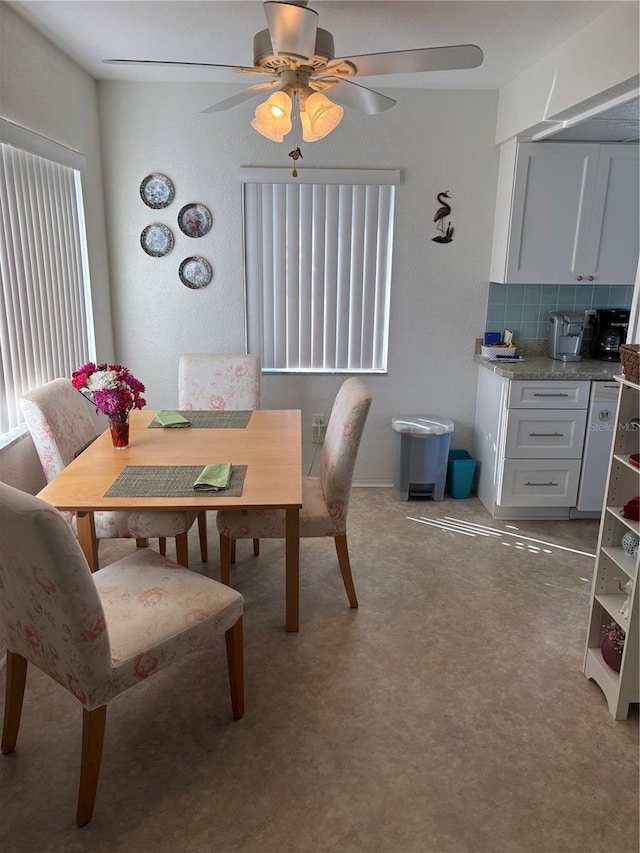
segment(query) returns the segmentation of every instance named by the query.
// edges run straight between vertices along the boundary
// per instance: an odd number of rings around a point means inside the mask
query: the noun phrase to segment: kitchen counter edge
[[[503,377],[514,380],[570,380],[607,381],[618,375],[622,375],[622,367],[620,362],[607,362],[594,359],[583,359],[578,362],[563,362],[552,359],[547,356],[536,356],[526,357],[520,362],[502,362],[487,359],[476,353],[473,360],[482,367]]]

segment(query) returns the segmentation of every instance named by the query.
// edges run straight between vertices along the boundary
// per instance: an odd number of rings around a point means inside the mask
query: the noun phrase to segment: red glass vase
[[[129,443],[129,421],[128,412],[109,417],[109,425],[113,447],[117,449],[124,449],[128,447]]]
[[[614,642],[608,636],[603,639],[601,646],[602,657],[605,661],[614,671],[618,672],[620,671],[622,652]]]

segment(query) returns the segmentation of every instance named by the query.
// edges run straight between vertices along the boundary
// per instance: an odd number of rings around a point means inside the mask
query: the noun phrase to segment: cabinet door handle
[[[534,392],[533,397],[568,397],[569,395],[568,393],[560,392],[545,393],[541,392]]]
[[[537,483],[528,481],[523,485],[528,486],[539,486],[537,487],[546,486],[553,486],[557,487],[559,483],[551,482]]]
[[[582,275],[578,275],[576,278],[577,281],[581,281],[583,280],[583,276]]]
[[[533,432],[528,434],[531,437],[563,437],[565,434],[557,432],[549,433],[539,433]]]
[[[594,280],[594,276],[592,275],[590,275],[586,278],[588,278],[588,281],[592,281]]]

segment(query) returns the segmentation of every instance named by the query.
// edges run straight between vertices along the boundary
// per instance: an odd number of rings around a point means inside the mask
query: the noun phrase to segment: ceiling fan
[[[233,66],[210,63],[149,60],[107,59],[104,63],[155,66],[219,68],[270,78],[245,89],[205,109],[205,113],[226,110],[268,91],[274,91],[267,101],[257,107],[252,126],[268,138],[281,143],[292,128],[292,111],[296,133],[296,151],[301,155],[297,146],[297,119],[301,125],[303,139],[308,142],[323,138],[339,124],[343,115],[342,105],[370,114],[377,114],[395,105],[394,99],[356,83],[354,77],[471,68],[479,66],[483,60],[483,52],[478,46],[470,44],[405,50],[340,57],[335,58],[333,35],[318,26],[318,13],[307,7],[307,0],[266,0],[264,7],[268,28],[254,35],[254,66]]]

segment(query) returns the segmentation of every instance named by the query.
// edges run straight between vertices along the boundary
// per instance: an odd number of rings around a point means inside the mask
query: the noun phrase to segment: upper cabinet
[[[636,144],[538,143],[513,143],[503,146],[500,161],[490,278],[493,282],[521,284],[562,284],[593,283],[613,285],[633,285],[638,265],[639,243],[639,148]]]

